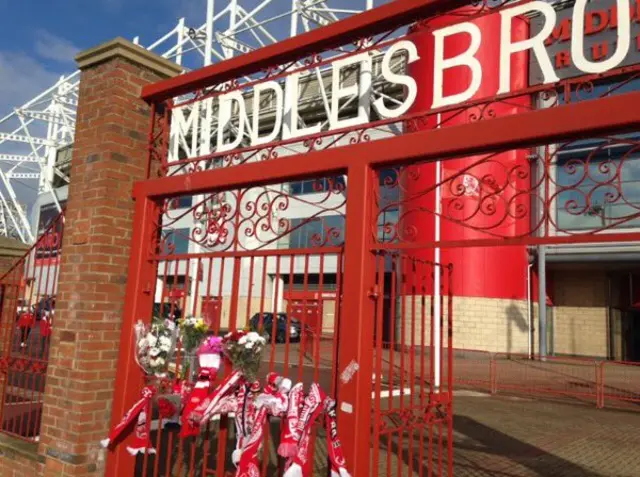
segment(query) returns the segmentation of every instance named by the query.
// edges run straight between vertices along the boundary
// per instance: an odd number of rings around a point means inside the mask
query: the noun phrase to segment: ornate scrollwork
[[[590,138],[591,148],[578,141],[526,151],[504,151],[478,157],[443,162],[444,177],[436,181],[434,163],[395,169],[381,181],[379,196],[396,197],[396,200],[382,200],[379,215],[384,235],[380,240],[387,243],[400,242],[433,241],[433,221],[427,217],[439,215],[445,227],[473,230],[476,239],[518,239],[522,237],[596,234],[622,226],[640,218],[639,178],[636,171],[640,169],[640,140],[636,137]],[[441,196],[441,209],[436,209],[436,191]],[[384,221],[395,212],[398,219]]]
[[[327,222],[327,217],[343,217],[346,200],[346,185],[342,179],[330,177],[313,180],[306,194],[300,195],[291,190],[296,184],[260,187],[210,194],[185,209],[177,209],[178,199],[166,199],[162,208],[162,222],[156,226],[164,231],[177,229],[183,218],[194,225],[186,238],[204,249],[212,251],[227,251],[258,250],[275,246],[294,232],[313,223],[309,233],[308,247],[341,246],[344,240],[344,228]],[[156,254],[164,257],[174,255],[176,251],[174,239],[169,232],[161,235]],[[305,206],[305,218],[294,220],[290,218],[293,206]]]

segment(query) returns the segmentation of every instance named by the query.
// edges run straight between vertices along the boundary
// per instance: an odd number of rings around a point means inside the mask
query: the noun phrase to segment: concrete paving
[[[501,397],[476,397],[463,394],[455,397],[454,438],[454,476],[462,477],[640,477],[640,414],[635,412],[595,409],[590,407],[528,400],[517,400]]]

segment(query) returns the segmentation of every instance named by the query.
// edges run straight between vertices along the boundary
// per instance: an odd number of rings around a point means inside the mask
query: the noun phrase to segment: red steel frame
[[[0,279],[2,290],[2,299],[0,313],[0,372],[4,374],[4,379],[0,405],[0,432],[25,440],[34,441],[39,436],[52,329],[55,319],[53,313],[45,320],[35,320],[35,314],[30,310],[19,310],[20,300],[28,307],[43,308],[39,313],[44,316],[44,300],[52,298],[53,312],[55,311],[55,298],[59,278],[62,238],[64,230],[64,213],[53,220],[36,242]]]
[[[448,128],[416,132],[411,135],[288,157],[191,174],[153,179],[135,184],[136,215],[117,378],[112,414],[115,423],[138,396],[142,377],[132,358],[131,328],[139,316],[150,316],[156,272],[154,263],[147,258],[150,244],[158,243],[156,224],[160,211],[157,200],[183,195],[207,193],[344,173],[349,177],[346,223],[344,297],[340,314],[350,318],[340,321],[340,345],[337,368],[341,370],[354,360],[361,368],[352,381],[339,387],[338,391],[341,437],[352,475],[366,476],[371,474],[370,449],[362,443],[369,439],[372,420],[371,380],[373,365],[375,314],[376,259],[374,251],[386,248],[480,246],[519,244],[631,241],[640,240],[640,233],[621,233],[564,237],[497,239],[384,245],[376,243],[370,228],[362,225],[375,223],[375,168],[396,167],[422,161],[444,160],[456,157],[576,139],[588,135],[607,135],[635,131],[640,127],[640,92],[622,95]],[[335,24],[222,63],[147,87],[143,91],[143,98],[157,106],[178,95],[227,81],[328,48],[404,25],[416,19],[455,9],[468,3],[461,0],[401,0]],[[107,460],[108,475],[132,476],[134,462],[121,445]],[[155,140],[152,126],[150,144]],[[155,151],[150,146],[150,161]]]

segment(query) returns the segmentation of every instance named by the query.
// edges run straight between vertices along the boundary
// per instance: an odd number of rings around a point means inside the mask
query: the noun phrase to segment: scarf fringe
[[[242,454],[242,450],[240,449],[235,449],[232,454],[232,462],[235,467],[238,467],[239,463],[241,459]]]
[[[126,447],[126,449],[130,455],[135,456],[139,454],[146,454],[144,453],[152,454],[156,454],[156,449],[152,448],[143,447],[139,448]]]
[[[351,477],[351,474],[344,468],[339,468],[339,472],[336,472],[336,471],[332,469],[331,472],[331,477]]]
[[[279,455],[286,458],[295,456],[297,451],[297,444],[295,443],[281,443],[278,448],[278,455]]]
[[[303,473],[302,468],[299,464],[293,463],[285,473],[282,477],[304,477]]]

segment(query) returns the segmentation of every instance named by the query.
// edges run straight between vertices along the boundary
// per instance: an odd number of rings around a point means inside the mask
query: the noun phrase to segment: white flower
[[[259,339],[257,340],[260,345],[265,345],[266,343],[266,339],[263,337],[259,337]]]
[[[168,353],[171,349],[170,345],[162,344],[160,346],[160,350],[163,352]]]
[[[149,354],[153,359],[161,354],[161,350],[158,348],[154,347],[149,351]]]
[[[172,341],[169,337],[165,336],[161,336],[160,339],[160,345],[161,347],[165,346],[170,348]]]
[[[165,325],[170,331],[174,331],[176,327],[175,323],[172,321],[167,319],[166,321],[165,319]]]
[[[247,349],[252,349],[254,347],[254,343],[252,342],[250,342],[245,345],[246,350]]]
[[[148,342],[147,342],[146,338],[143,338],[138,341],[137,345],[139,349],[144,349],[148,346]]]
[[[231,331],[230,333],[229,331],[225,336],[225,338],[230,338],[232,335]]]
[[[147,341],[149,346],[151,347],[155,347],[157,343],[158,340],[157,339],[153,334],[149,333],[146,338]]]
[[[243,336],[238,340],[238,344],[243,345],[248,342],[248,336],[246,335],[244,336]]]
[[[165,359],[161,357],[159,357],[155,359],[152,359],[150,363],[152,367],[156,368],[164,366],[165,362]]]
[[[246,336],[250,341],[254,342],[260,339],[260,335],[256,332],[249,332]]]

